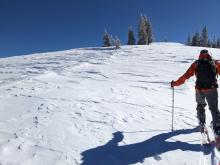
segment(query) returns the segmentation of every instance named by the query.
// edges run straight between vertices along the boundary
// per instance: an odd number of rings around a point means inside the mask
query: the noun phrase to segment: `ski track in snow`
[[[173,43],[158,43],[148,46],[123,46],[118,51],[111,48],[88,48],[76,49],[58,52],[38,54],[0,59],[0,98],[1,102],[0,113],[0,165],[28,165],[32,164],[41,165],[127,165],[131,164],[160,165],[214,165],[215,156],[212,151],[206,151],[200,144],[200,133],[194,129],[197,125],[194,94],[194,79],[192,78],[184,85],[175,89],[175,131],[171,133],[171,102],[172,92],[169,84],[172,79],[176,79],[185,72],[202,48],[189,47]],[[216,49],[209,49],[215,58],[220,58],[220,51]],[[207,109],[207,120],[210,121],[210,113]]]

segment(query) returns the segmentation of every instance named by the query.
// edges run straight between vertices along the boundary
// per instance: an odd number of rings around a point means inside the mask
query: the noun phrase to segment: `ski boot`
[[[202,140],[201,138],[202,142],[202,145],[210,145],[211,143],[209,136],[208,130],[204,123],[200,123],[199,125],[199,129],[202,136]]]
[[[207,130],[205,124],[206,123],[200,123],[199,126],[199,130],[202,134],[207,132],[205,131]]]

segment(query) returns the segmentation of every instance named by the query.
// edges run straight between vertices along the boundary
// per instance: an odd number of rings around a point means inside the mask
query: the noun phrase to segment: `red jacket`
[[[183,84],[186,80],[195,75],[196,70],[197,66],[197,63],[195,62],[193,63],[192,63],[190,67],[188,69],[178,80],[174,81],[173,81],[172,85],[174,86],[178,86]],[[219,74],[220,76],[220,63],[219,61],[215,61],[215,65],[217,70],[217,74]],[[199,59],[210,58],[212,57],[210,55],[206,53],[207,54],[200,54]],[[202,91],[208,91],[211,89],[201,89],[203,90],[199,90]],[[197,88],[196,90],[198,90]]]

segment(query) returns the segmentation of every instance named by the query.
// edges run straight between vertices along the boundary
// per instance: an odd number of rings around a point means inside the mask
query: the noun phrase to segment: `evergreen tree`
[[[201,40],[200,34],[197,32],[196,32],[192,39],[192,41],[191,45],[194,46],[200,46]]]
[[[153,42],[153,37],[152,26],[150,22],[148,20],[146,16],[141,15],[140,17],[140,21],[138,27],[138,45],[145,45],[150,43]]]
[[[146,16],[145,18],[146,30],[147,31],[148,39],[148,44],[152,43],[153,41],[153,37],[152,26],[149,20],[148,21]]]
[[[217,48],[220,48],[220,38],[218,38],[217,43]]]
[[[110,42],[111,46],[115,46],[115,40],[112,35],[109,35]]]
[[[119,49],[121,45],[120,39],[116,36],[115,39],[115,45],[116,49]]]
[[[130,26],[128,33],[128,43],[126,44],[131,45],[135,45],[136,40],[134,36],[134,33],[131,27]]]
[[[207,47],[212,47],[212,44],[210,40],[208,40]]]
[[[103,36],[103,46],[106,47],[112,46],[111,43],[109,33],[108,35],[107,30],[105,30],[105,32]]]
[[[208,36],[208,31],[206,25],[202,30],[201,34],[198,32],[197,32],[193,35],[192,40],[190,34],[188,36],[187,40],[186,45],[197,46],[209,47],[216,48],[220,48],[220,37],[219,39],[218,37],[216,41],[216,36],[213,37],[213,40],[210,40]],[[192,44],[189,44],[190,43]]]
[[[206,26],[202,29],[201,40],[201,45],[199,46],[207,47],[208,39],[208,31]]]
[[[146,17],[145,17],[141,15],[140,18],[139,24],[138,27],[138,45],[144,45],[148,44],[148,37],[147,30],[146,21]]]
[[[191,35],[189,33],[187,40],[186,45],[191,46],[192,42],[191,39]]]
[[[210,47],[215,48],[217,47],[216,37],[214,35],[213,40],[211,45],[213,45]]]

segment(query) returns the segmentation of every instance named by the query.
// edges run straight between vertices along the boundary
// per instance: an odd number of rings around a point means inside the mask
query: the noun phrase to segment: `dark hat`
[[[201,50],[200,53],[201,54],[208,54],[208,50],[204,49],[205,50]]]

